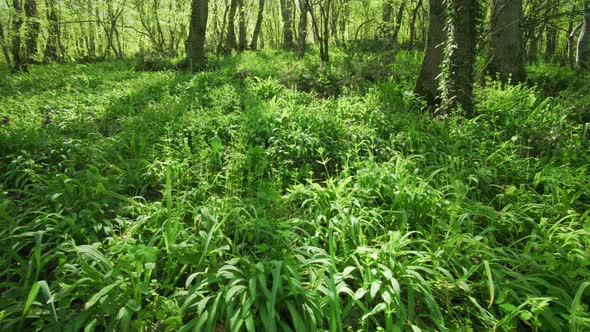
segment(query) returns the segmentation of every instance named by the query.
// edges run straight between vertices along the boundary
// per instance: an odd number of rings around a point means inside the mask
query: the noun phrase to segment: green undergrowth
[[[587,92],[562,90],[561,95],[546,98],[535,88],[520,86],[503,89],[493,84],[476,91],[478,117],[470,119],[459,117],[437,118],[419,111],[418,103],[407,97],[419,62],[417,54],[354,54],[336,50],[331,67],[317,67],[314,53],[302,60],[287,52],[266,50],[210,60],[211,71],[194,74],[173,71],[139,72],[128,62],[33,66],[29,73],[1,78],[0,117],[9,117],[9,124],[0,126],[0,245],[3,253],[0,263],[0,330],[295,331],[485,331],[581,331],[590,329],[590,170],[590,129],[566,94]]]

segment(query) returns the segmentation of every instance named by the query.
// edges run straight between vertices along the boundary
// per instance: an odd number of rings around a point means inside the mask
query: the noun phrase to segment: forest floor
[[[211,60],[212,70],[196,74],[171,71],[135,72],[132,61],[33,66],[28,74],[2,75],[0,85],[0,193],[0,330],[94,330],[299,331],[512,330],[575,331],[590,330],[590,169],[590,76],[543,64],[529,67],[530,85],[503,88],[490,82],[476,89],[477,118],[442,117],[421,111],[422,104],[409,96],[419,67],[420,54],[333,51],[331,67],[319,68],[316,53],[300,61],[288,52],[267,50]]]

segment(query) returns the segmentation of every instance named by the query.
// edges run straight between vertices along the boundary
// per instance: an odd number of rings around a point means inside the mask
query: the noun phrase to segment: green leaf
[[[40,286],[38,282],[35,282],[32,286],[24,306],[22,315],[25,316],[28,312],[40,289]]]
[[[115,283],[107,286],[100,290],[99,292],[92,296],[90,300],[86,303],[85,308],[87,310],[93,306],[103,297],[107,294],[119,284]]]

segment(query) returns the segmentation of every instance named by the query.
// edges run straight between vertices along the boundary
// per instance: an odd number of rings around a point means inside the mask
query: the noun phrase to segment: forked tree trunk
[[[230,10],[228,20],[228,29],[227,33],[226,38],[225,52],[230,52],[238,47],[237,46],[235,31],[235,18],[238,5],[238,0],[231,0],[230,6]]]
[[[514,84],[522,82],[526,79],[525,60],[524,50],[522,46],[522,32],[521,27],[523,14],[522,9],[522,0],[494,0],[492,4],[492,12],[490,21],[491,31],[489,43],[487,71],[493,79],[499,78],[503,84],[507,83],[509,80]]]
[[[448,58],[444,70],[444,77],[442,93],[442,110],[444,114],[449,114],[454,110],[461,108],[464,114],[469,117],[474,116],[474,110],[472,96],[473,94],[474,68],[476,53],[476,38],[477,18],[479,14],[479,2],[471,0],[448,0],[447,8],[451,19],[447,38],[446,53]]]
[[[430,11],[427,40],[420,72],[414,88],[414,93],[419,96],[424,97],[430,105],[436,104],[440,101],[439,94],[439,79],[441,72],[441,66],[443,61],[445,36],[444,30],[445,22],[445,8],[442,0],[429,0]]]
[[[568,43],[567,47],[568,57],[568,66],[571,70],[575,68],[575,51],[574,53],[576,46],[575,37],[583,25],[583,23],[579,23],[575,28],[571,29],[570,33],[568,35]]]
[[[257,18],[250,46],[250,49],[255,50],[257,49],[257,46],[258,40],[262,26],[264,9],[265,0],[259,0],[259,5]]]
[[[208,15],[208,0],[192,0],[189,33],[187,44],[187,53],[190,69],[196,71],[203,69],[206,63],[205,52],[205,40]]]

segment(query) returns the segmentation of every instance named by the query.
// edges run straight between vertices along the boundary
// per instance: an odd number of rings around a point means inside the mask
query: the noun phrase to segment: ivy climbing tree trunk
[[[514,84],[522,82],[526,79],[525,60],[521,29],[523,16],[522,5],[522,0],[493,0],[492,5],[492,12],[490,22],[491,32],[489,42],[487,71],[493,79],[499,78],[504,85],[509,81]]]
[[[476,41],[477,23],[479,16],[480,9],[479,1],[469,0],[448,0],[447,9],[450,20],[447,33],[446,58],[445,64],[443,70],[442,93],[442,105],[441,109],[444,114],[449,114],[454,110],[461,109],[466,116],[470,117],[474,116],[474,109],[472,97],[473,93],[474,70],[474,66],[476,58],[476,50],[477,46]]]
[[[12,38],[12,52],[13,70],[18,71],[24,69],[22,60],[21,55],[21,27],[23,23],[22,4],[21,0],[13,0],[13,4],[14,16],[12,22],[13,35]]]
[[[283,27],[283,46],[287,49],[293,49],[293,33],[291,25],[292,25],[293,7],[292,0],[280,0],[280,5]]]
[[[414,88],[414,94],[425,98],[430,105],[439,103],[438,91],[439,85],[439,79],[441,72],[441,66],[443,61],[445,36],[444,30],[445,22],[445,7],[442,0],[429,0],[430,11],[429,19],[428,34],[422,63],[419,75]]]
[[[31,61],[33,56],[37,54],[37,42],[38,36],[40,32],[40,24],[38,16],[37,5],[36,0],[26,0],[25,5],[25,13],[27,18],[26,41],[26,48],[27,62]]]
[[[189,65],[191,70],[196,71],[203,69],[206,63],[205,52],[205,43],[206,31],[208,16],[208,0],[192,0],[191,5],[191,10],[189,32],[186,49]]]

